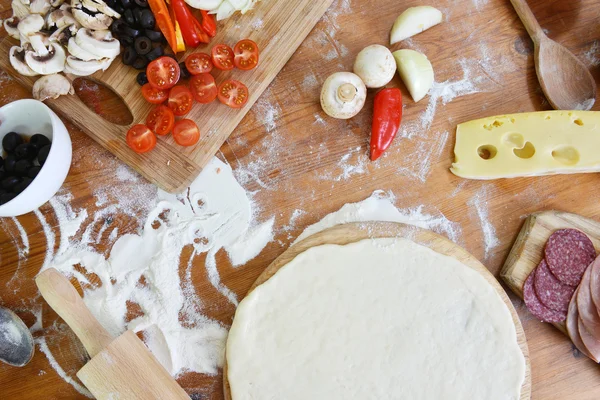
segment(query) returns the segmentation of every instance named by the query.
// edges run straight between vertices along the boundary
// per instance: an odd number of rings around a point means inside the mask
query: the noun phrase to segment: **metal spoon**
[[[8,309],[0,306],[0,361],[16,367],[21,367],[26,365],[32,359],[34,352],[34,345],[33,338],[28,328],[25,324],[15,313]]]
[[[563,110],[590,110],[594,104],[596,96],[596,84],[593,77],[585,65],[567,49],[546,36],[525,0],[510,0],[534,43],[535,48],[534,55],[537,75],[542,89],[548,101],[554,109]]]

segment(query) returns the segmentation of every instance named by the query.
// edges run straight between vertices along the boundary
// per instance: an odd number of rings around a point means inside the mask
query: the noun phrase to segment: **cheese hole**
[[[535,152],[535,148],[532,143],[528,142],[526,142],[524,146],[521,147],[523,148],[514,148],[513,153],[518,157],[524,159],[528,159],[534,156]]]
[[[578,163],[580,159],[579,151],[573,147],[569,146],[562,146],[552,151],[552,157],[557,161],[565,165],[574,165]]]
[[[525,141],[524,136],[518,133],[510,133],[506,135],[505,134],[504,140],[505,144],[510,147],[513,148],[523,148]]]
[[[584,126],[584,125],[583,121],[579,118],[575,120],[574,119],[574,123],[579,126]]]
[[[491,145],[482,145],[484,146],[480,146],[477,150],[479,157],[485,160],[489,160],[494,158],[497,154],[497,150],[495,146]]]

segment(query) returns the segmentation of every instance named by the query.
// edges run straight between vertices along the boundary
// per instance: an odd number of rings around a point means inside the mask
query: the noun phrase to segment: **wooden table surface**
[[[530,41],[508,0],[442,0],[434,3],[447,15],[445,23],[402,44],[425,52],[433,63],[437,82],[456,81],[449,90],[414,104],[397,77],[391,84],[401,87],[405,96],[404,130],[387,155],[375,164],[366,159],[370,129],[372,92],[362,114],[346,122],[326,118],[318,103],[320,85],[331,72],[351,69],[354,55],[364,46],[375,43],[385,44],[395,17],[405,8],[421,2],[390,0],[337,0],[218,154],[229,163],[259,209],[259,221],[275,216],[275,238],[258,257],[241,268],[232,268],[222,251],[218,258],[222,282],[241,298],[264,268],[288,247],[289,243],[307,226],[346,203],[363,200],[377,189],[394,192],[396,206],[403,209],[422,206],[422,212],[437,216],[441,214],[461,227],[458,242],[487,266],[497,276],[524,219],[531,212],[549,209],[565,210],[600,220],[600,184],[596,174],[504,180],[487,182],[461,180],[449,172],[456,124],[482,116],[549,109],[536,80]],[[15,309],[29,325],[35,321],[30,309],[43,304],[43,332],[59,366],[71,377],[87,361],[78,341],[37,295],[33,279],[43,263],[46,252],[46,237],[38,219],[33,213],[17,218],[27,232],[30,253],[19,255],[17,249],[23,247],[14,220],[0,218],[0,304]],[[119,234],[137,232],[147,212],[143,199],[153,195],[156,189],[139,178],[129,175],[114,157],[67,122],[74,143],[73,165],[61,194],[71,194],[73,209],[88,209],[88,224],[100,205],[115,204],[120,210],[100,221],[119,228]],[[528,339],[533,375],[533,399],[600,399],[600,368],[575,350],[568,339],[551,326],[534,320],[517,297],[509,293],[520,315]],[[532,9],[549,36],[563,44],[583,59],[600,83],[600,3],[596,1],[529,0]],[[0,399],[82,399],[72,387],[58,376],[46,357],[38,350],[32,362],[22,370],[0,365]],[[209,284],[199,256],[193,279],[207,316],[229,326],[235,308]],[[194,399],[222,399],[221,377],[190,374],[181,381]],[[30,95],[3,72],[0,76],[0,105]],[[40,210],[57,233],[57,218],[48,203]],[[98,109],[111,102],[95,97],[92,105]],[[304,211],[293,225],[289,219],[296,209]],[[96,247],[100,252],[110,250],[110,244],[100,241]],[[436,112],[431,127],[427,122],[427,110]],[[9,10],[9,1],[2,0],[0,10]],[[464,95],[452,99],[450,91]]]

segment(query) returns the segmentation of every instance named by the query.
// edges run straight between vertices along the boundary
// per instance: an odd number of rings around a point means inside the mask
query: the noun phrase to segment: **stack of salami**
[[[581,352],[585,354],[596,362],[600,362],[600,257],[596,259],[596,251],[590,239],[583,233],[574,229],[563,229],[554,232],[547,241],[544,251],[544,258],[534,271],[530,274],[525,283],[523,290],[525,302],[530,312],[542,321],[546,322],[559,323],[566,321],[567,330],[573,342]]]

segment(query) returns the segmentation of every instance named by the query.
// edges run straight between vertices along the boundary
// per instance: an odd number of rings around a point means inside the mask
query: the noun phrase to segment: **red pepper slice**
[[[202,21],[201,25],[204,32],[208,34],[211,38],[216,36],[217,31],[217,27],[214,16],[210,14],[205,10],[201,10]]]
[[[159,28],[165,37],[169,45],[175,53],[177,51],[177,43],[175,29],[175,22],[171,19],[165,0],[148,0],[148,3],[155,17],[156,23]]]
[[[196,47],[201,43],[208,43],[210,39],[207,34],[203,31],[200,23],[193,15],[183,0],[172,0],[171,4],[178,23],[179,22],[185,43],[189,46]]]
[[[400,127],[402,116],[402,96],[401,91],[397,88],[388,88],[382,90],[376,94],[374,101],[374,113],[372,126],[371,143],[370,142],[371,153],[370,157],[372,161],[377,160],[390,146]]]

